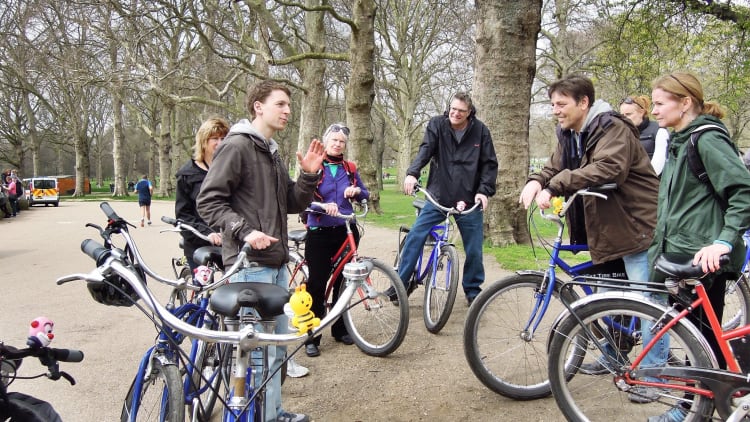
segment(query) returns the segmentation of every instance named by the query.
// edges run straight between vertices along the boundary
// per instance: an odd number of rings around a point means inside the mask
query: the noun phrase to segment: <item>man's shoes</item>
[[[670,409],[661,415],[649,417],[647,422],[681,422],[685,420],[688,413],[688,410],[679,404],[676,405],[676,406]]]
[[[307,415],[294,413],[284,412],[277,417],[276,422],[309,422],[309,418]]]
[[[320,356],[320,351],[317,345],[310,343],[312,344],[307,344],[305,347],[305,351],[308,357],[315,357]]]
[[[151,220],[148,220],[148,225],[152,225],[152,224]]]
[[[579,368],[578,372],[587,375],[601,375],[615,372],[614,368],[610,368],[609,361],[603,357],[599,357],[595,362],[591,363],[582,364]]]
[[[345,334],[345,335],[339,337],[335,337],[335,341],[338,342],[342,343],[345,345],[351,345],[355,343],[349,334]]]
[[[650,387],[638,385],[630,389],[628,397],[630,402],[641,404],[645,404],[653,402],[659,399],[664,392],[664,389],[656,387]]]
[[[308,368],[297,363],[293,357],[287,361],[287,376],[294,378],[298,378],[306,376],[309,372]]]

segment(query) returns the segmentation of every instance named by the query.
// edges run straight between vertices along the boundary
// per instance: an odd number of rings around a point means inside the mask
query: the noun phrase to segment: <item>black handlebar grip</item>
[[[57,360],[63,362],[80,362],[83,360],[84,356],[83,352],[79,350],[69,349],[49,349],[53,357]]]
[[[115,212],[111,206],[106,202],[101,202],[100,205],[101,210],[102,210],[109,220],[119,221],[121,219]]]
[[[173,218],[166,216],[162,216],[161,219],[161,221],[165,223],[170,225],[175,226],[177,225],[177,220]]]
[[[81,250],[87,255],[96,261],[97,266],[101,265],[111,251],[99,243],[91,239],[85,239],[81,244]]]

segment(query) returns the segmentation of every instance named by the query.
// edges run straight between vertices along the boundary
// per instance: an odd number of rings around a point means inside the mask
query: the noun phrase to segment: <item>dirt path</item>
[[[42,314],[56,322],[53,346],[82,349],[86,356],[81,364],[60,364],[78,383],[71,387],[66,381],[54,382],[45,379],[16,381],[9,390],[21,391],[51,402],[65,421],[119,421],[121,406],[141,355],[152,343],[156,331],[136,308],[117,308],[100,305],[92,300],[82,281],[56,287],[55,280],[62,275],[93,270],[92,261],[80,252],[79,246],[84,237],[96,238],[95,230],[84,228],[86,222],[105,223],[97,202],[62,202],[59,208],[37,207],[21,213],[17,218],[0,220],[0,266],[7,275],[0,280],[3,317],[0,321],[0,340],[21,347],[26,341],[28,322]],[[307,377],[288,380],[284,387],[284,404],[289,410],[308,413],[316,421],[420,421],[493,420],[553,421],[562,419],[552,399],[518,402],[497,395],[484,387],[472,374],[463,356],[462,333],[467,306],[461,292],[448,325],[437,335],[429,334],[422,321],[422,290],[417,290],[410,299],[410,327],[406,338],[398,350],[386,358],[375,358],[364,355],[354,346],[345,346],[324,335],[321,347],[322,355],[313,359],[298,353],[298,361],[312,370]],[[155,201],[152,208],[154,226],[131,231],[148,262],[159,273],[170,274],[169,258],[177,253],[178,235],[158,232],[167,227],[158,220],[163,215],[173,215],[173,202]],[[364,254],[392,262],[397,245],[396,231],[367,226],[361,249]],[[119,215],[131,221],[139,220],[137,203],[112,203]],[[496,263],[486,262],[488,284],[507,274]],[[37,361],[27,360],[21,369],[24,375],[38,374],[42,369]],[[162,293],[157,297],[166,297],[166,291],[152,283],[151,287]]]

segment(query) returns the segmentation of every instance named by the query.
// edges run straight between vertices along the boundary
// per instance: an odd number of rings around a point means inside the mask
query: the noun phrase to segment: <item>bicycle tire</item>
[[[551,335],[549,351],[549,370],[552,392],[559,408],[568,421],[623,421],[644,420],[649,417],[660,415],[683,402],[683,392],[676,390],[665,390],[656,401],[647,404],[633,403],[628,398],[629,392],[619,389],[616,374],[608,372],[602,375],[585,375],[567,367],[570,354],[580,353],[579,343],[582,339],[589,345],[585,354],[586,362],[593,362],[603,354],[585,334],[581,327],[599,325],[602,318],[639,318],[642,325],[644,320],[654,322],[663,315],[664,309],[645,300],[636,300],[622,297],[597,299],[575,309],[575,314],[581,319],[583,326],[570,314],[561,320]],[[698,340],[699,332],[683,319],[669,330],[669,366],[682,366],[688,363],[697,367],[712,367],[710,356],[705,340]],[[699,395],[694,397],[686,421],[710,419],[713,412],[713,402]],[[628,356],[631,360],[642,351],[643,343],[637,340]],[[672,379],[666,382],[685,386],[692,381]],[[629,367],[614,370],[620,374],[625,373]]]
[[[436,258],[437,262],[434,267],[428,262],[430,277],[425,284],[425,289],[423,307],[423,318],[427,330],[434,334],[438,333],[445,325],[449,319],[455,302],[459,283],[459,257],[454,245],[443,245],[439,254]]]
[[[385,356],[393,352],[399,347],[406,335],[408,329],[409,317],[408,297],[405,288],[398,275],[391,267],[376,259],[366,258],[373,263],[373,268],[366,280],[367,284],[372,287],[379,293],[377,298],[361,300],[366,294],[362,288],[358,289],[349,301],[348,308],[343,315],[345,326],[358,348],[368,355],[379,357]],[[391,288],[395,290],[397,298],[397,302],[393,303],[385,292]]]
[[[196,397],[196,400],[188,404],[189,415],[196,415],[198,421],[206,422],[210,420],[213,413],[217,398],[226,394],[222,388],[225,384],[225,369],[231,360],[231,345],[215,343],[208,343],[198,339],[195,366],[193,370],[191,388],[198,392],[204,391]]]
[[[289,289],[293,290],[302,284],[307,282],[309,275],[309,271],[307,266],[304,262],[304,258],[299,253],[294,251],[290,251],[289,256],[289,262],[285,265],[290,276]]]
[[[134,421],[150,421],[157,420],[167,422],[183,422],[185,409],[182,378],[176,365],[172,364],[163,365],[159,359],[153,359],[151,363],[151,372],[143,382],[140,401],[137,405],[137,416]],[[126,422],[131,421],[130,412],[132,405],[135,386],[135,378],[130,387],[122,408],[121,421]]]
[[[489,389],[504,396],[518,400],[528,400],[546,397],[551,394],[547,371],[547,337],[556,316],[565,308],[559,300],[560,290],[556,287],[546,313],[531,339],[523,337],[524,329],[531,315],[533,306],[544,280],[543,273],[513,274],[486,287],[475,299],[468,311],[464,326],[464,354],[474,375]],[[565,299],[571,303],[578,296]]]
[[[737,280],[728,280],[726,288],[724,314],[722,320],[722,329],[725,331],[750,324],[750,288],[748,284],[748,274],[743,272]]]

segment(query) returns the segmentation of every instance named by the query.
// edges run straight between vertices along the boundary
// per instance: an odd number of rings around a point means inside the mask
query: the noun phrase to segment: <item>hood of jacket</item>
[[[240,120],[231,127],[227,137],[233,133],[239,133],[246,134],[252,137],[263,141],[269,150],[272,154],[278,151],[278,143],[272,138],[268,139],[255,128],[249,120],[245,118]]]

